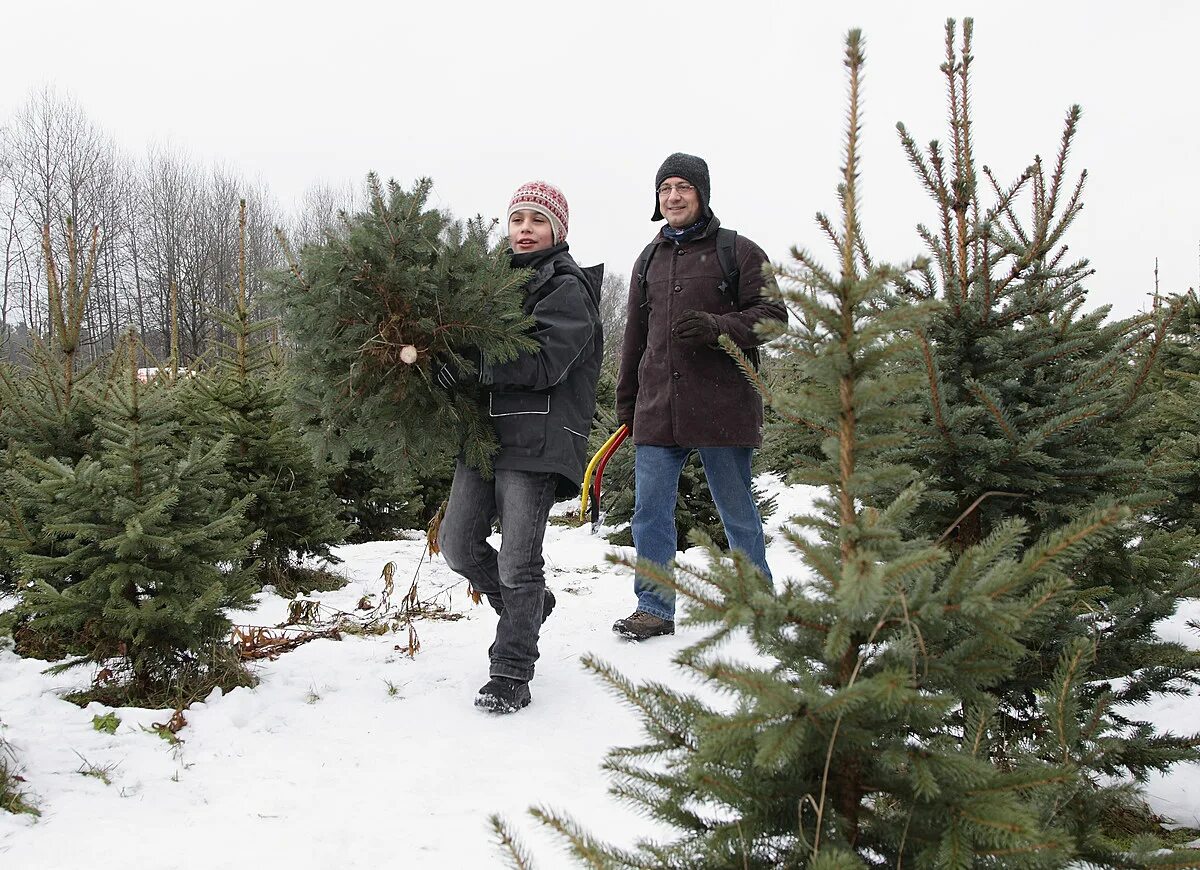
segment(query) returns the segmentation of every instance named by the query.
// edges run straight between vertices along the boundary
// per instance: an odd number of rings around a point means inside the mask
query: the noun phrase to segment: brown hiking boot
[[[638,610],[629,616],[616,621],[613,625],[613,631],[630,640],[639,641],[662,635],[673,635],[675,631],[674,621],[662,619],[644,611]]]

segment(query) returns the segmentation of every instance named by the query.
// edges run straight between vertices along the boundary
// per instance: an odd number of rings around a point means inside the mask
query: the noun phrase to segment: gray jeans
[[[489,651],[491,675],[527,681],[533,678],[545,593],[542,548],[548,515],[554,501],[557,475],[550,473],[497,469],[493,480],[487,480],[460,459],[457,464],[447,508],[439,533],[439,548],[451,569],[468,579],[474,589],[483,594],[499,616],[495,639]],[[499,553],[486,541],[498,516],[503,533]]]

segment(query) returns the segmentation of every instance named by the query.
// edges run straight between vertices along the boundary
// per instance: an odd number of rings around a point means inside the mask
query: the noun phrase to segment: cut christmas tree
[[[480,357],[488,362],[506,361],[537,347],[526,331],[531,324],[521,308],[521,288],[528,273],[511,269],[503,252],[490,243],[490,227],[479,217],[464,223],[426,205],[432,182],[422,179],[409,191],[391,181],[384,190],[374,176],[369,177],[370,210],[353,216],[342,215],[341,225],[291,259],[291,270],[274,275],[285,331],[290,342],[301,416],[311,427],[318,452],[342,467],[355,452],[369,456],[379,471],[415,480],[420,469],[462,452],[469,463],[489,473],[496,438],[474,395]],[[453,368],[462,387],[450,393],[437,387],[433,375],[443,362]]]

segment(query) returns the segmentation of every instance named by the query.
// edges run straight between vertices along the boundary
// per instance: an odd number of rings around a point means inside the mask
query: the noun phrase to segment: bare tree
[[[600,306],[600,317],[604,335],[604,366],[615,374],[617,367],[623,342],[629,286],[626,277],[619,273],[606,273],[602,282]]]
[[[283,261],[274,228],[285,225],[297,245],[320,238],[342,210],[361,204],[362,194],[354,185],[313,187],[293,218],[286,217],[264,184],[250,184],[231,166],[205,167],[176,149],[158,146],[136,161],[118,150],[110,137],[94,124],[71,98],[48,86],[32,92],[26,103],[0,126],[0,346],[8,336],[49,338],[42,229],[50,227],[52,261],[62,264],[70,244],[80,251],[90,244],[93,226],[100,231],[94,277],[80,333],[81,361],[109,352],[125,329],[132,325],[153,353],[163,359],[169,352],[172,294],[177,292],[182,361],[195,361],[222,332],[213,308],[228,309],[237,278],[239,201],[247,201],[246,256],[249,300],[257,317],[273,316],[262,276]],[[10,355],[17,342],[14,338],[2,352]]]
[[[284,262],[283,251],[274,230],[285,222],[282,212],[268,189],[264,185],[246,190],[247,215],[246,240],[248,295],[256,318],[275,317],[275,312],[268,307],[265,275],[269,270],[280,266]]]
[[[144,321],[143,332],[164,355],[169,337],[171,287],[177,288],[181,359],[184,363],[195,361],[213,341],[223,340],[221,323],[213,315],[214,309],[229,310],[238,272],[239,204],[244,198],[247,203],[247,252],[248,290],[252,306],[262,315],[258,300],[262,297],[262,273],[281,262],[274,229],[281,219],[266,187],[253,187],[232,169],[220,166],[206,171],[193,160],[177,152],[161,148],[151,151],[142,171],[141,193],[136,210],[136,242],[131,263],[137,273],[138,317]]]
[[[198,278],[187,273],[194,259],[188,255],[188,247],[192,242],[196,205],[200,192],[195,169],[180,155],[167,148],[152,148],[142,168],[137,211],[138,227],[139,296],[145,323],[144,340],[158,348],[158,352],[165,357],[169,351],[171,289],[178,288],[180,297],[180,330],[192,340],[187,342],[181,334],[181,352],[185,361],[194,358],[196,351],[194,340],[199,332],[195,320],[201,306],[184,302],[185,293],[195,290]]]
[[[45,299],[43,271],[39,265],[42,228],[50,226],[54,261],[61,263],[70,244],[79,249],[90,243],[93,227],[101,227],[104,271],[86,310],[81,342],[88,357],[112,347],[123,315],[119,310],[120,252],[124,231],[119,203],[121,186],[128,173],[110,137],[103,133],[70,98],[47,86],[35,92],[3,129],[4,179],[0,186],[5,191],[5,302],[11,304],[9,289],[14,278],[22,283],[21,319],[39,333],[50,327],[44,316]]]
[[[22,268],[25,240],[21,231],[25,222],[20,205],[19,190],[24,180],[19,176],[20,168],[12,159],[7,135],[0,130],[0,231],[2,242],[3,256],[0,292],[0,343],[9,338],[10,311],[15,314],[17,322],[25,323],[24,302],[29,277]]]
[[[335,226],[341,213],[352,213],[365,206],[365,197],[362,185],[347,183],[338,186],[322,183],[311,186],[305,193],[296,215],[290,225],[288,235],[293,246],[298,249],[307,244],[320,242],[328,229]]]

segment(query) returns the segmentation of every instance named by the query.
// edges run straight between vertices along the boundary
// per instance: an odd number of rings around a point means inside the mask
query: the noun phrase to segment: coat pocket
[[[546,440],[546,420],[550,413],[550,397],[549,393],[496,391],[489,394],[489,414],[503,450],[514,455],[539,456],[544,452]]]

